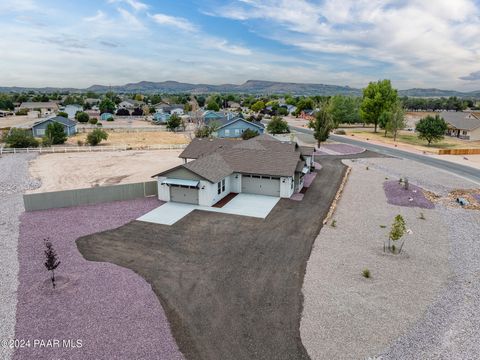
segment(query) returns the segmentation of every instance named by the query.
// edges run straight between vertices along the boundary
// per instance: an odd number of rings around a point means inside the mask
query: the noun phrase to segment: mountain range
[[[224,93],[261,94],[281,94],[304,95],[337,95],[335,94],[358,96],[362,95],[362,90],[358,88],[354,88],[346,86],[304,83],[294,83],[254,80],[249,80],[240,85],[234,84],[211,85],[209,84],[194,84],[172,81],[156,82],[144,81],[117,86],[95,85],[83,89],[46,87],[42,88],[18,87],[0,87],[0,92],[17,92],[32,91],[48,93],[55,92],[84,92],[91,91],[99,93],[104,93],[108,91],[113,91],[119,93],[194,93],[198,94],[205,93]],[[463,92],[452,90],[442,90],[434,88],[425,89],[419,88],[412,88],[414,89],[399,90],[399,96],[422,97],[444,97],[455,96],[463,98],[480,98],[480,91]]]

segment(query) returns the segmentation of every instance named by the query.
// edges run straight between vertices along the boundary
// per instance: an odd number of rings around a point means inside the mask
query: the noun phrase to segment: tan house
[[[480,115],[470,112],[457,112],[445,111],[440,114],[443,119],[447,122],[448,126],[447,135],[461,139],[474,141],[476,140],[480,140]]]
[[[57,103],[53,102],[23,102],[21,104],[17,110],[27,109],[29,113],[30,112],[33,111],[37,111],[39,112],[41,116],[52,115],[58,112],[59,108]]]

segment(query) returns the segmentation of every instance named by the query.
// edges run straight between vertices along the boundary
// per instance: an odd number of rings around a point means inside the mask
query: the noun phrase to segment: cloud
[[[192,23],[186,19],[181,17],[176,17],[160,13],[157,13],[149,16],[157,23],[163,25],[174,27],[184,31],[190,32],[194,32],[198,30],[197,26]]]
[[[133,14],[130,12],[122,8],[117,8],[117,12],[118,11],[128,27],[132,30],[144,30],[145,28],[144,24]]]
[[[116,3],[120,3],[122,2],[131,6],[135,11],[139,11],[148,9],[148,5],[142,2],[135,0],[109,0],[107,1],[111,4]]]
[[[463,76],[459,77],[462,80],[473,81],[480,80],[480,71],[475,71],[477,72],[473,72],[468,75]]]
[[[106,20],[107,17],[106,16],[104,12],[100,10],[97,10],[96,14],[93,16],[83,18],[84,21],[91,22],[98,22]]]

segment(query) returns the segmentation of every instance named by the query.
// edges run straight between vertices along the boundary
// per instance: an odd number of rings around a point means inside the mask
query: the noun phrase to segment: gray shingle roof
[[[75,126],[76,124],[76,122],[67,118],[60,116],[55,116],[55,117],[44,119],[37,122],[32,126],[34,127],[47,121],[51,121],[60,123],[68,127]]]
[[[462,112],[456,112],[446,111],[440,113],[440,116],[451,126],[457,129],[464,130],[473,130],[480,127],[480,119],[476,115],[472,113]]]
[[[297,168],[299,161],[302,161],[300,148],[294,142],[285,142],[277,141],[273,138],[263,139],[265,138],[256,137],[245,141],[240,140],[218,139],[194,139],[180,155],[180,157],[185,158],[198,159],[182,165],[186,168],[212,182],[216,182],[234,172],[272,176],[293,176]],[[314,150],[307,147],[303,147],[304,151],[310,153]]]

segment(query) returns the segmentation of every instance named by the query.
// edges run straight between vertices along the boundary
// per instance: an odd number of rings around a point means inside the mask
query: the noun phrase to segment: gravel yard
[[[17,253],[19,226],[19,216],[24,211],[22,193],[26,190],[39,186],[39,183],[28,178],[28,161],[36,156],[32,154],[19,154],[15,155],[6,155],[0,158],[0,250],[0,295],[0,339],[15,339],[15,317],[17,302],[17,292],[18,282],[17,278],[19,267]],[[12,352],[10,349],[6,349],[0,346],[0,359],[10,359]]]
[[[16,330],[15,339],[81,339],[83,347],[77,349],[65,348],[22,348],[15,352],[14,359],[183,359],[171,334],[164,311],[149,284],[131,270],[106,263],[97,263],[85,261],[78,251],[75,242],[78,237],[119,227],[158,206],[158,200],[153,198],[130,201],[24,213],[21,218],[20,235],[18,249],[20,265]],[[52,242],[61,262],[56,274],[59,279],[59,287],[52,291],[49,276],[44,267],[43,241],[46,237]]]
[[[151,176],[157,173],[181,164],[182,160],[178,156],[181,150],[150,150],[146,151],[117,151],[88,153],[90,152],[52,154],[43,154],[30,163],[30,172],[32,177],[41,179],[43,186],[32,192],[58,191],[97,186],[140,182],[152,180]]]
[[[458,188],[473,189],[479,186],[454,175],[413,162],[391,158],[346,160],[354,168],[333,218],[337,227],[324,227],[317,239],[308,263],[303,290],[305,296],[301,330],[302,341],[312,359],[336,358],[355,359],[378,356],[382,359],[477,359],[480,352],[480,284],[479,280],[480,268],[478,235],[480,231],[480,212],[447,206],[442,203],[436,204],[435,209],[422,209],[389,205],[382,187],[386,177],[392,179],[408,176],[411,183],[444,196]],[[397,256],[383,254],[382,247],[394,216],[399,213],[403,215],[412,234],[406,235],[405,252]],[[367,267],[371,272],[371,279],[363,278],[361,272]],[[420,211],[424,214],[425,220],[419,219]]]
[[[428,209],[432,209],[436,206],[432,202],[425,197],[421,188],[412,184],[409,184],[408,189],[405,189],[404,183],[400,183],[396,180],[384,181],[383,186],[388,203],[393,205],[424,208]]]

